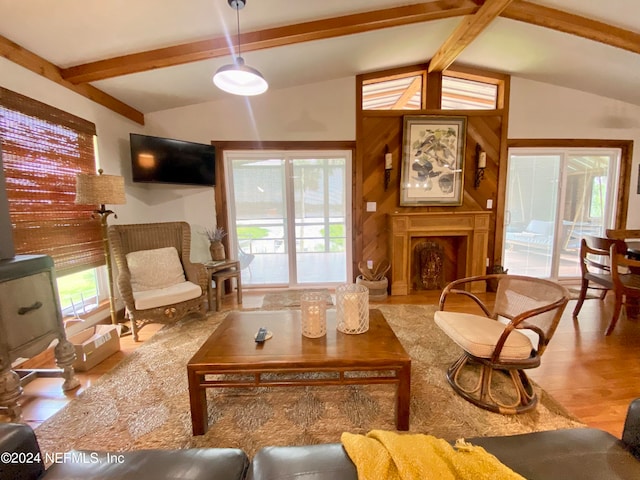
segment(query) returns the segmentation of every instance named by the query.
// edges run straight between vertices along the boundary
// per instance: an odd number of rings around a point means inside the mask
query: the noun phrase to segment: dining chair
[[[611,275],[613,283],[613,291],[615,295],[615,299],[614,310],[608,327],[604,335],[610,335],[614,329],[621,313],[622,305],[625,304],[627,316],[630,316],[630,309],[634,310],[633,314],[637,316],[638,301],[640,298],[640,261],[631,259],[627,256],[626,246],[622,246],[618,243],[614,243],[611,247],[610,253],[611,259]]]
[[[471,403],[488,410],[504,414],[517,414],[533,409],[537,403],[537,395],[524,370],[539,367],[542,356],[556,329],[569,298],[569,291],[558,283],[548,280],[525,276],[502,274],[490,274],[456,280],[445,286],[440,298],[439,309],[434,316],[435,322],[442,331],[463,350],[462,355],[448,369],[447,378],[454,391]],[[447,298],[453,294],[464,295],[472,299],[482,310],[484,315],[445,310]],[[471,292],[471,284],[495,279],[498,284],[492,309]]]
[[[581,287],[578,299],[573,312],[573,318],[577,317],[580,312],[589,289],[597,290],[601,291],[600,299],[603,300],[608,292],[613,289],[613,283],[611,272],[610,250],[612,245],[616,244],[624,248],[624,241],[594,236],[586,236],[581,239],[581,243],[579,255],[579,260],[581,271]]]

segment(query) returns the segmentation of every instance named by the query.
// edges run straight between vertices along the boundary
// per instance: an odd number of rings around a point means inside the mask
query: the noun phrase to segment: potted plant
[[[380,301],[387,299],[388,281],[386,274],[390,267],[388,259],[384,259],[375,266],[370,269],[366,262],[359,262],[358,266],[361,274],[356,277],[356,283],[364,286],[369,289],[369,300]]]
[[[209,247],[212,260],[215,261],[225,260],[226,257],[224,245],[222,244],[222,240],[227,234],[222,227],[217,227],[212,229],[206,229],[206,234],[210,242],[210,247]]]

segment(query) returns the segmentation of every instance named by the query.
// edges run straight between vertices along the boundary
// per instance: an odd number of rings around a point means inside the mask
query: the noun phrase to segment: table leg
[[[192,425],[192,432],[194,436],[204,434],[208,428],[208,416],[206,394],[206,388],[200,386],[200,379],[205,376],[189,369],[188,374],[188,378],[190,402]]]
[[[400,369],[397,373],[399,382],[397,388],[396,413],[396,427],[398,430],[405,431],[409,430],[410,402],[411,365],[409,362]]]

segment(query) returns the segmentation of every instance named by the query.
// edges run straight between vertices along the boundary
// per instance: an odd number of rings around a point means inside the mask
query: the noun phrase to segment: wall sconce
[[[390,177],[391,171],[393,167],[393,157],[389,150],[388,145],[385,145],[385,156],[384,154],[385,161],[385,169],[384,186],[385,192],[387,189],[390,182]]]
[[[479,144],[476,147],[476,166],[474,188],[478,189],[481,181],[484,177],[484,171],[486,167],[486,152],[482,150]]]

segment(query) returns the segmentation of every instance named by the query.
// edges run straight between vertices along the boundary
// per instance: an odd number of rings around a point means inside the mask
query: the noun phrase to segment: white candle
[[[385,156],[385,169],[389,170],[392,169],[393,165],[393,158],[391,153],[386,153]]]
[[[482,151],[483,152],[480,152],[478,160],[478,168],[486,168],[486,152]]]
[[[358,296],[355,294],[345,294],[343,301],[344,313],[344,317],[345,325],[348,330],[357,330],[359,327],[359,319]]]

